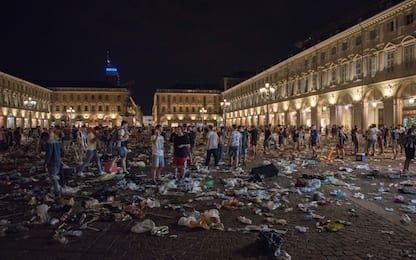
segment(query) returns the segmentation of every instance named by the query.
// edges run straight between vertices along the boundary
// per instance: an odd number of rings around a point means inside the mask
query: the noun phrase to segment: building
[[[94,126],[99,125],[112,127],[120,124],[122,120],[128,121],[130,126],[142,126],[142,114],[141,109],[130,95],[129,89],[120,87],[114,88],[106,86],[96,87],[104,84],[95,82],[83,83],[50,83],[53,85],[67,85],[64,87],[46,87],[36,84],[27,81],[2,72],[0,72],[0,127],[13,128],[19,127],[26,128],[39,126],[42,127],[48,127],[52,125],[64,125],[70,123],[79,126],[85,124],[89,126]]]
[[[174,127],[182,123],[198,125],[204,125],[208,124],[219,125],[223,122],[220,104],[222,96],[220,90],[198,89],[182,88],[184,89],[157,89],[154,95],[154,99],[152,113],[154,123]]]
[[[0,72],[0,127],[11,128],[21,127],[24,128],[40,126],[45,127],[49,127],[50,109],[50,104],[52,91],[39,85],[27,81],[2,72]]]
[[[305,49],[293,56],[284,60],[260,73],[224,91],[223,96],[231,103],[226,112],[227,124],[258,125],[307,125],[316,124],[322,128],[332,124],[345,125],[347,129],[354,125],[365,130],[371,123],[382,124],[389,126],[402,123],[406,125],[416,123],[416,107],[415,103],[416,91],[416,23],[415,18],[416,0],[405,0],[383,11]]]
[[[51,105],[51,120],[57,125],[74,124],[77,126],[83,125],[92,126],[105,126],[112,127],[120,125],[122,120],[128,121],[130,125],[141,126],[141,116],[140,109],[131,97],[128,89],[124,88],[98,87],[93,87],[89,84],[76,83],[72,86],[58,87],[51,87],[52,92]]]

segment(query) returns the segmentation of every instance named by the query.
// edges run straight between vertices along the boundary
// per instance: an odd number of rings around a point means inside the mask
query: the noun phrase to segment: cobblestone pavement
[[[267,187],[275,187],[275,183],[291,189],[288,201],[284,208],[262,211],[289,222],[286,226],[275,225],[274,228],[287,230],[282,247],[293,259],[409,259],[416,258],[416,215],[408,213],[411,219],[410,224],[403,224],[400,220],[404,213],[400,210],[402,205],[394,202],[402,181],[415,181],[413,177],[395,179],[389,178],[386,172],[388,168],[399,169],[401,160],[391,160],[391,154],[377,155],[362,162],[355,161],[355,156],[347,156],[346,161],[322,162],[301,166],[309,151],[305,150],[293,161],[296,165],[297,172],[264,179]],[[247,226],[237,220],[237,216],[245,216],[251,219],[255,225],[266,224],[264,215],[255,214],[256,202],[245,197],[236,197],[246,205],[237,209],[220,208],[220,217],[226,231],[194,229],[177,225],[178,219],[182,216],[181,212],[167,208],[167,204],[184,205],[201,212],[212,208],[221,203],[221,199],[196,201],[197,194],[186,193],[182,196],[163,196],[159,194],[138,193],[144,197],[151,196],[161,201],[162,207],[146,209],[146,218],[151,218],[158,226],[165,225],[169,226],[169,235],[162,237],[133,233],[129,230],[138,219],[119,222],[112,220],[95,222],[93,226],[101,231],[83,230],[83,236],[70,238],[68,244],[61,244],[52,238],[56,228],[48,224],[38,225],[31,223],[33,206],[28,206],[29,196],[24,196],[26,191],[41,186],[42,178],[38,176],[31,179],[27,168],[35,163],[32,158],[19,165],[24,181],[16,183],[12,173],[6,171],[0,175],[0,213],[1,227],[5,225],[6,220],[10,221],[9,228],[0,239],[0,259],[273,259],[272,255],[256,242],[258,232],[245,233],[236,229]],[[325,216],[325,220],[343,220],[351,223],[338,232],[320,231],[315,227],[318,220],[305,220],[305,213],[298,208],[299,203],[306,204],[312,201],[312,193],[304,193],[296,192],[293,186],[296,179],[307,173],[321,173],[327,171],[336,173],[337,178],[361,188],[357,191],[323,182],[319,190],[332,202],[328,205],[318,206],[314,213]],[[285,151],[273,150],[268,154],[252,157],[244,168],[247,173],[252,167],[260,165],[265,159],[277,163],[292,156],[292,150],[289,146]],[[92,192],[107,187],[114,187],[117,181],[101,182],[93,182],[93,177],[80,180],[74,176],[67,179],[70,184],[86,184],[84,189]],[[220,179],[233,176],[224,165],[218,170],[212,169],[209,174],[216,184],[207,190],[223,191],[224,187]],[[130,178],[139,184],[145,185],[147,177],[133,177],[143,173],[148,175],[149,168],[134,169]],[[121,200],[139,194],[135,191],[125,190],[115,193],[115,200]],[[379,176],[367,176],[370,171],[354,168],[358,165],[367,165],[379,169]],[[82,210],[82,203],[88,196],[76,194],[74,208]],[[340,198],[328,195],[335,189],[346,191],[346,197]],[[416,195],[408,194],[401,194],[405,199],[405,205],[411,205],[410,200],[416,199]],[[309,228],[305,234],[296,230],[295,226],[304,226]],[[340,166],[354,169],[351,173],[338,171]],[[365,194],[365,199],[353,198],[356,191]],[[50,211],[50,215],[59,217],[64,213]],[[284,173],[283,167],[277,167]],[[225,193],[233,194],[231,190]]]

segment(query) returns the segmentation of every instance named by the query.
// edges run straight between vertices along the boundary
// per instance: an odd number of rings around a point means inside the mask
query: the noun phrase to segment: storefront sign
[[[403,115],[416,115],[416,110],[403,110]]]

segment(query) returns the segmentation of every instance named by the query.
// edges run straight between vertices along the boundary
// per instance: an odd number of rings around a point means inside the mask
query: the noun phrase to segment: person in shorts
[[[173,140],[173,150],[174,148],[172,166],[174,169],[175,178],[178,178],[178,170],[179,170],[181,174],[181,178],[185,178],[185,168],[187,159],[189,155],[190,142],[188,136],[184,134],[183,126],[179,126],[177,129],[176,135],[174,139]]]
[[[152,166],[153,180],[155,184],[160,181],[160,175],[162,170],[165,166],[164,155],[164,138],[162,134],[161,135],[162,130],[160,125],[157,125],[152,136],[151,135],[152,153]]]
[[[240,147],[242,143],[242,137],[241,133],[237,130],[237,125],[234,125],[232,126],[233,130],[230,136],[230,144],[229,148],[230,158],[230,166],[233,167],[233,166],[237,168],[239,164],[239,153]]]

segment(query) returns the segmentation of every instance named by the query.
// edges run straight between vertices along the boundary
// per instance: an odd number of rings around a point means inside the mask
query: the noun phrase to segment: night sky
[[[77,1],[40,1],[6,1],[2,4],[0,18],[2,26],[0,33],[0,70],[30,81],[105,81],[106,50],[110,51],[112,63],[119,68],[122,83],[131,80],[136,81],[133,95],[145,114],[150,114],[155,88],[167,88],[178,83],[216,84],[221,86],[222,76],[243,71],[257,73],[296,52],[295,43],[307,39],[311,35],[316,39],[337,29],[335,25],[355,21],[363,11],[385,1],[367,0],[310,0],[300,1],[292,0],[258,1],[211,0],[167,1],[151,0]]]

